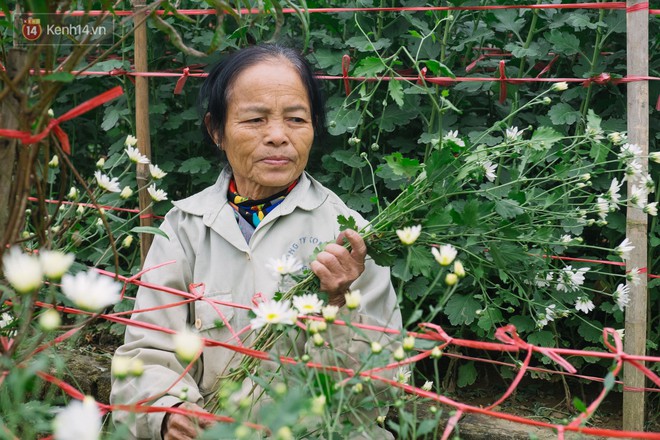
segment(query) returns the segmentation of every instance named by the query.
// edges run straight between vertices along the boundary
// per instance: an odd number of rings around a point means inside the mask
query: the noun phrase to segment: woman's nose
[[[285,145],[289,142],[287,130],[284,121],[273,120],[269,123],[267,128],[266,139],[265,138],[266,143],[270,145],[277,146]]]

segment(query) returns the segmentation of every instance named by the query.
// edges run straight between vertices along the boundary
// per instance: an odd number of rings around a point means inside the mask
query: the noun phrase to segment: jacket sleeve
[[[186,367],[175,356],[172,335],[161,331],[142,328],[134,325],[127,325],[124,344],[117,349],[115,356],[123,356],[141,360],[145,367],[142,376],[123,379],[112,378],[112,386],[110,399],[112,404],[131,404],[147,399],[146,405],[158,407],[170,407],[180,402],[179,396],[185,391],[187,400],[201,405],[203,400],[194,377],[198,376],[202,368],[201,358],[184,377],[173,386]],[[184,247],[180,239],[174,231],[178,231],[176,215],[168,215],[161,228],[168,235],[169,239],[156,235],[145,262],[144,268],[149,268],[165,262],[173,262],[164,266],[145,273],[142,277],[143,281],[188,292],[188,286],[192,278],[191,263],[188,258],[194,258]],[[131,321],[165,327],[178,332],[188,324],[188,305],[168,306],[183,299],[182,297],[153,289],[140,287],[137,294],[134,310],[159,308],[155,310],[133,313]],[[128,424],[132,438],[145,439],[161,439],[161,426],[165,412],[133,413],[125,411],[114,411],[113,416],[114,424]]]

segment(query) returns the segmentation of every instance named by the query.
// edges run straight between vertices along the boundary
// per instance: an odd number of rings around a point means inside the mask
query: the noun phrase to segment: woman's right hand
[[[203,418],[199,418],[189,415],[170,413],[167,418],[164,435],[164,440],[191,440],[197,438],[200,430],[208,428],[213,425],[215,421]],[[207,411],[195,404],[187,402],[178,407],[191,411],[207,413]]]

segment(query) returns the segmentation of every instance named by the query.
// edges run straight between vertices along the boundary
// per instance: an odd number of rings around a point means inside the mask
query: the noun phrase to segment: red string
[[[643,10],[648,10],[649,8],[649,3],[647,2],[643,2],[631,6],[626,8],[626,13],[630,13]]]
[[[346,54],[342,56],[342,64],[341,62],[342,70],[342,75],[344,79],[344,82],[345,92],[347,96],[350,95],[351,91],[350,84],[348,78],[348,74],[350,66],[350,56]]]
[[[499,103],[502,104],[505,102],[507,95],[507,79],[505,71],[505,61],[501,60],[499,63],[499,74],[500,72],[499,81],[500,79]]]
[[[173,93],[176,95],[181,94],[183,88],[190,73],[190,69],[188,67],[184,68],[180,78],[178,79]]]
[[[90,99],[68,111],[60,117],[51,119],[45,129],[41,132],[37,134],[15,130],[7,129],[0,129],[0,136],[10,138],[14,138],[20,140],[22,144],[27,145],[36,143],[42,140],[52,131],[58,139],[65,153],[70,154],[70,146],[67,134],[59,127],[59,123],[72,119],[85,113],[92,109],[101,105],[122,95],[124,90],[118,86]]]

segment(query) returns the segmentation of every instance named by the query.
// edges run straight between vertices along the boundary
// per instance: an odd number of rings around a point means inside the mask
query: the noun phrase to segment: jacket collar
[[[187,198],[173,202],[174,206],[186,213],[203,217],[205,224],[210,225],[223,209],[233,209],[228,204],[226,195],[232,173],[230,167],[226,166],[220,174],[215,184]],[[276,210],[272,211],[275,217],[289,214],[298,208],[308,211],[316,209],[325,201],[328,195],[324,187],[304,171],[298,183]]]

